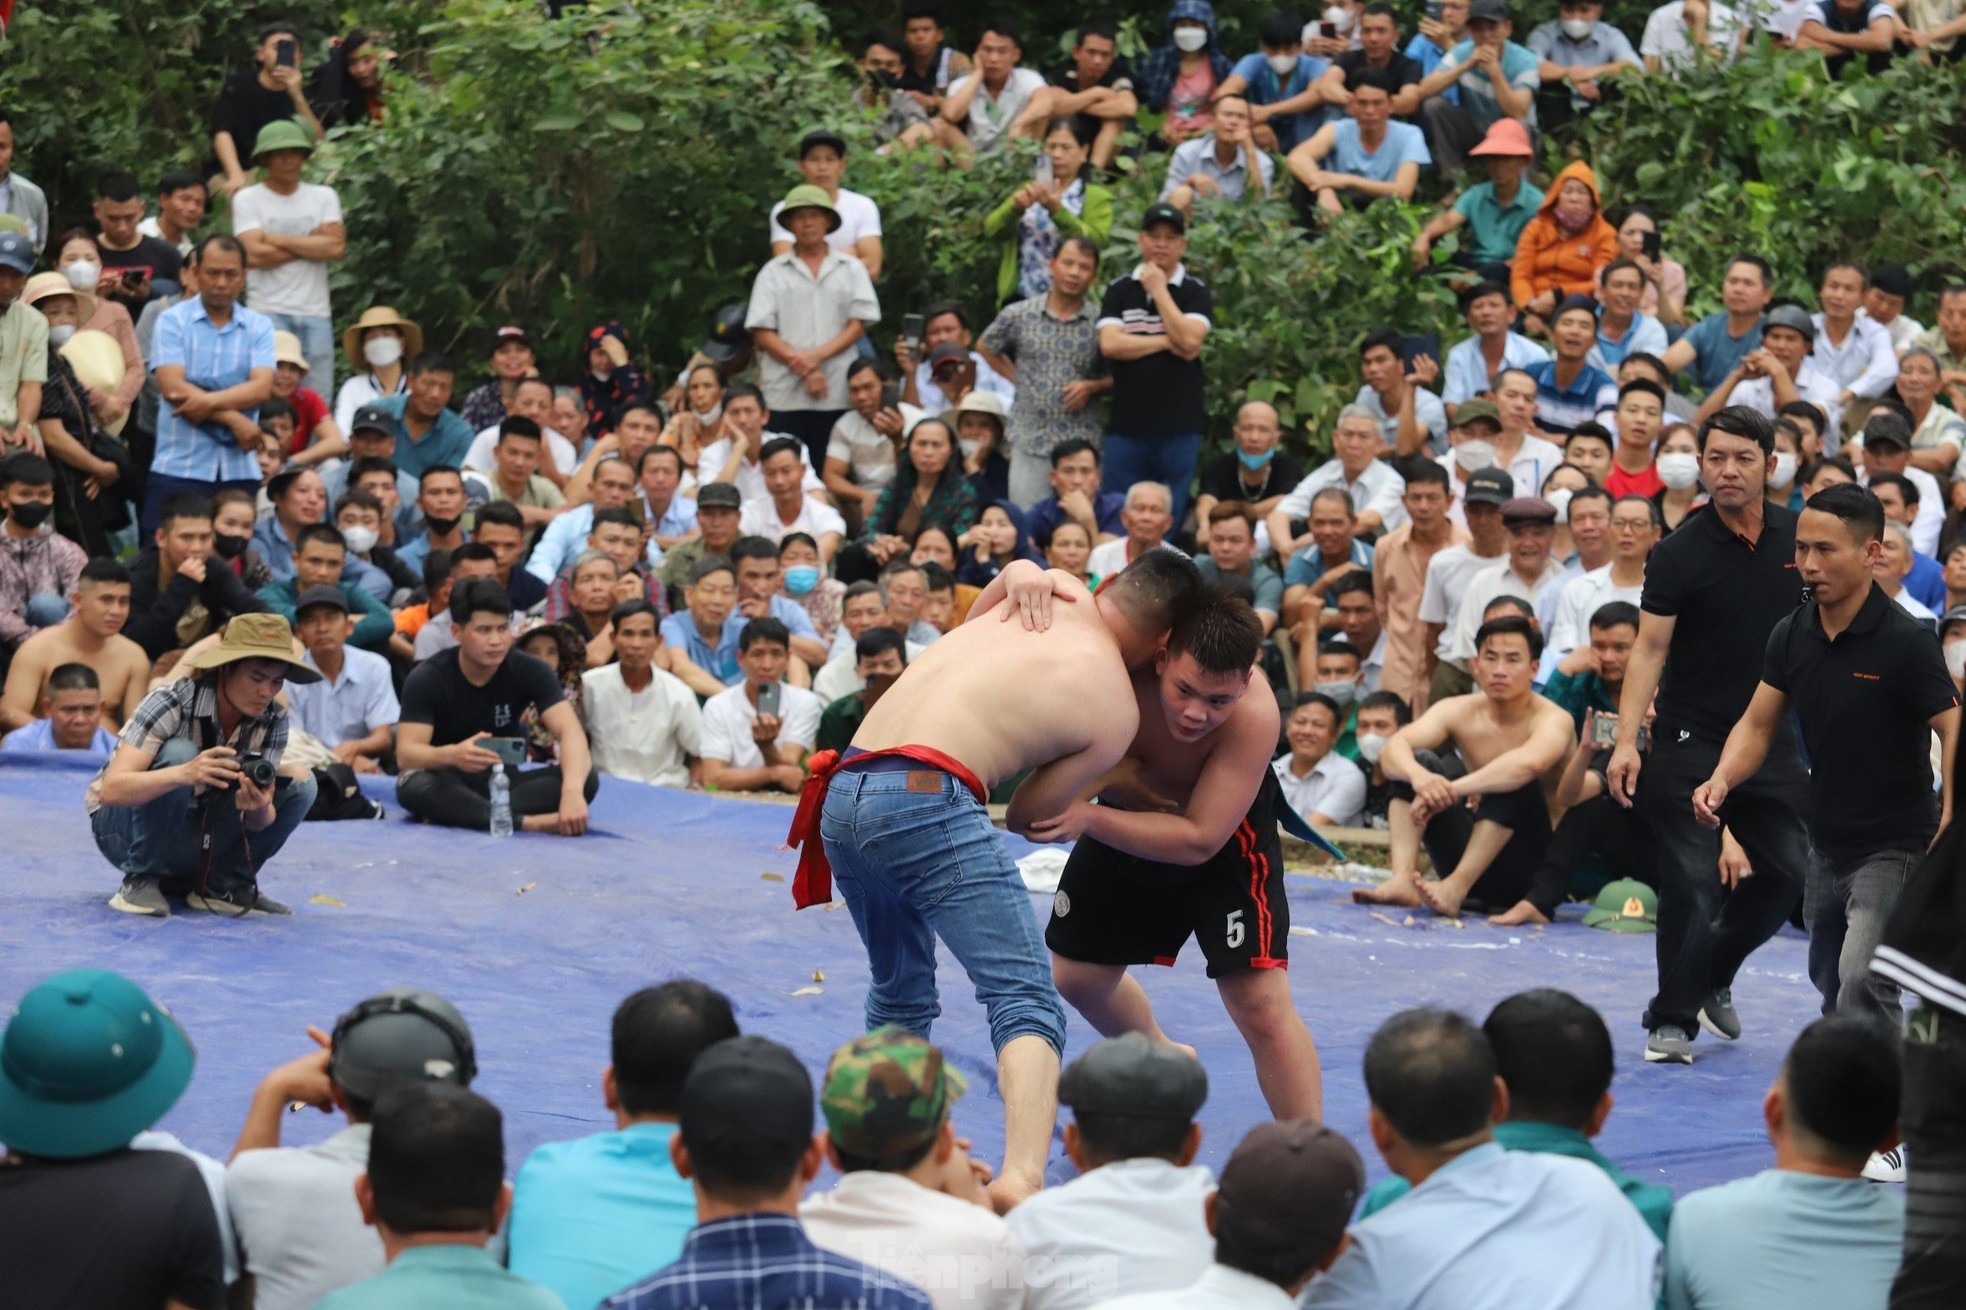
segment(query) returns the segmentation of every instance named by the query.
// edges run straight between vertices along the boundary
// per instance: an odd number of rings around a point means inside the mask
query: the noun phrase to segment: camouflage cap
[[[901,1028],[890,1026],[859,1037],[836,1051],[828,1064],[820,1101],[830,1135],[841,1151],[866,1160],[883,1160],[903,1156],[924,1146],[940,1129],[951,1103],[966,1091],[966,1081],[958,1071],[946,1065],[940,1048]]]

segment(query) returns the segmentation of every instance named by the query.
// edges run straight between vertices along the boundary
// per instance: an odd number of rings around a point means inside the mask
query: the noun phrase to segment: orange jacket
[[[1567,165],[1548,188],[1543,204],[1521,233],[1512,265],[1512,293],[1519,308],[1551,289],[1564,295],[1591,295],[1595,292],[1597,270],[1618,257],[1617,233],[1602,215],[1602,198],[1590,165],[1579,160]],[[1585,228],[1574,235],[1566,235],[1553,216],[1564,182],[1578,179],[1588,187],[1599,208]]]

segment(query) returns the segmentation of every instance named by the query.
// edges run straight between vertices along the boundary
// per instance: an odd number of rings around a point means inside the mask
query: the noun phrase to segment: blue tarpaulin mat
[[[404,822],[386,780],[375,780],[388,821],[305,824],[262,877],[266,892],[295,906],[293,918],[229,921],[182,910],[167,922],[123,916],[105,907],[118,877],[96,851],[81,800],[88,771],[0,763],[0,834],[8,876],[0,901],[0,1014],[37,979],[70,967],[107,966],[131,975],[182,1020],[199,1051],[195,1082],[161,1125],[197,1148],[225,1158],[257,1082],[271,1067],[311,1049],[307,1026],[326,1028],[356,1000],[392,985],[426,986],[455,1001],[476,1033],[481,1089],[505,1111],[510,1169],[537,1144],[612,1126],[600,1092],[612,1010],[629,991],[673,976],[698,976],[731,994],[743,1027],[788,1044],[818,1074],[832,1049],[860,1031],[867,966],[849,914],[791,908],[787,807],[604,781],[584,840],[525,835],[507,839]],[[1693,1067],[1644,1066],[1638,1015],[1654,987],[1654,937],[1585,930],[1572,910],[1550,929],[1502,929],[1353,906],[1342,882],[1291,878],[1291,988],[1324,1059],[1327,1119],[1359,1145],[1375,1177],[1385,1172],[1367,1138],[1360,1058],[1373,1028],[1394,1011],[1423,1003],[1457,1007],[1478,1021],[1498,999],[1535,985],[1567,988],[1604,1013],[1618,1046],[1617,1106],[1599,1145],[1634,1174],[1684,1193],[1768,1166],[1759,1103],[1793,1034],[1817,1012],[1800,935],[1787,930],[1749,961],[1734,990],[1747,1035],[1731,1046],[1702,1036]],[[1166,1031],[1199,1050],[1211,1074],[1201,1161],[1218,1167],[1243,1132],[1267,1114],[1246,1053],[1191,945],[1175,967],[1141,971]],[[986,1023],[960,968],[944,954],[942,1016],[933,1035],[972,1082],[956,1121],[985,1160],[999,1157],[1002,1131]],[[336,1122],[309,1110],[286,1121],[290,1144],[322,1139]],[[1097,1036],[1074,1015],[1067,1058]],[[1071,1172],[1055,1151],[1054,1178]]]

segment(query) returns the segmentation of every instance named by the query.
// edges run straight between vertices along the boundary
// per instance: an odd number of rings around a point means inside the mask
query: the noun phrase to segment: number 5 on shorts
[[[1226,945],[1232,949],[1239,948],[1244,942],[1245,929],[1242,919],[1244,911],[1239,909],[1227,915],[1225,929]]]

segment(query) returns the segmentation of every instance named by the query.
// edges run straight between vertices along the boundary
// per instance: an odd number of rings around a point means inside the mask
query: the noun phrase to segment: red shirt
[[[1657,473],[1655,464],[1649,463],[1638,473],[1627,473],[1614,462],[1612,471],[1605,481],[1605,489],[1615,498],[1630,495],[1638,495],[1650,498],[1665,488]]]
[[[288,400],[297,415],[291,454],[299,454],[311,444],[312,435],[321,422],[330,415],[330,409],[321,396],[313,390],[304,386],[297,389]]]

